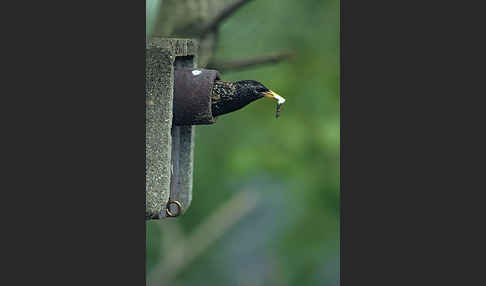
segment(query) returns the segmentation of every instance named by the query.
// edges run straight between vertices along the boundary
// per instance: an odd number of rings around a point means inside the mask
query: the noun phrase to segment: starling
[[[218,80],[216,80],[213,86],[211,98],[212,102],[212,114],[214,117],[235,111],[258,99],[265,97],[271,98],[277,100],[277,112],[276,117],[278,118],[280,110],[280,105],[284,103],[285,99],[266,87],[262,84],[253,80],[245,80],[233,82],[229,82]]]

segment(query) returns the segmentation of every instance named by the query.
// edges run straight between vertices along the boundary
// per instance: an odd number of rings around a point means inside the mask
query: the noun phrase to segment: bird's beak
[[[285,99],[273,91],[271,90],[267,91],[269,92],[264,93],[264,96],[270,98],[274,99],[278,101],[278,104],[281,104],[285,102]]]

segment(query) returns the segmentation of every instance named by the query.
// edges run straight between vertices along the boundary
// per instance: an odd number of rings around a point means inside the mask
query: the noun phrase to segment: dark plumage
[[[238,110],[250,103],[265,96],[273,99],[276,94],[257,81],[251,80],[246,80],[234,82],[228,82],[217,80],[214,83],[212,93],[212,112],[213,116],[217,116]]]

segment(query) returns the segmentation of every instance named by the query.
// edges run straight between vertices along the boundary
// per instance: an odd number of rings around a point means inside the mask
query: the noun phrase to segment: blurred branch
[[[186,239],[182,238],[178,241],[171,242],[171,246],[161,262],[155,267],[150,276],[150,284],[155,285],[167,285],[171,284],[181,270],[203,253],[215,242],[235,224],[241,219],[255,209],[259,200],[259,196],[257,193],[241,191],[226,202],[215,211],[196,228]]]
[[[247,68],[252,68],[252,67],[260,65],[277,63],[283,60],[292,58],[296,55],[292,52],[283,52],[281,53],[276,53],[267,55],[263,55],[248,59],[241,60],[223,61],[215,61],[208,64],[207,67],[213,69],[220,71],[228,71],[239,70]]]
[[[220,24],[245,4],[252,0],[236,0],[232,2],[234,3],[229,4],[221,10],[221,12],[216,15],[211,21],[200,30],[199,34],[201,38],[203,37],[207,34],[211,32],[216,30]]]

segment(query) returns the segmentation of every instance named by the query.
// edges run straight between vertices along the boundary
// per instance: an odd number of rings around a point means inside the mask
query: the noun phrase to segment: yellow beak
[[[271,90],[267,91],[269,92],[264,93],[264,96],[270,98],[274,99],[278,101],[278,104],[281,104],[285,102],[285,99],[273,91]]]

